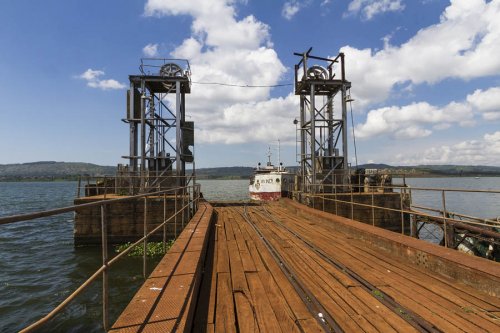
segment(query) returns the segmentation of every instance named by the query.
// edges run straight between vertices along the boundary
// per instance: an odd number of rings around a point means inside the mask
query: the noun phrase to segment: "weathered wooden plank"
[[[217,275],[217,300],[215,316],[215,332],[236,332],[235,319],[235,315],[232,291],[231,284],[230,273],[224,272],[218,272]]]

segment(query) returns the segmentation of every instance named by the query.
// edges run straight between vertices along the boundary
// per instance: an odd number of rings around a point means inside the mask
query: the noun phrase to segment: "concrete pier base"
[[[144,235],[144,199],[141,198],[129,201],[116,202],[107,206],[106,211],[106,215],[108,235],[108,243],[113,244],[118,244],[135,241]],[[92,245],[101,244],[101,209],[99,205],[94,207],[76,209],[74,223],[74,240],[75,246],[82,245]],[[164,221],[164,203],[165,205],[165,215],[166,219],[174,215],[176,205],[174,196],[167,196],[164,200],[163,196],[152,197],[147,198],[147,216],[146,223],[148,232],[152,230]],[[180,234],[189,219],[187,208],[184,214],[180,213],[177,217],[177,219],[173,218],[166,226],[166,233],[167,239],[171,239]],[[75,205],[103,200],[107,200],[126,197],[111,194],[107,194],[105,198],[101,195],[78,198],[74,200]],[[159,241],[163,239],[163,227],[149,240],[155,241]],[[183,204],[182,196],[177,196],[177,206],[179,211]],[[188,201],[187,196],[184,201],[184,206]]]

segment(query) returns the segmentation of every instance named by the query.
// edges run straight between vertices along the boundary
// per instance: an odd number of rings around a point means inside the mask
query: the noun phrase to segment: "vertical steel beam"
[[[177,185],[182,187],[182,182],[181,178],[182,172],[182,163],[181,159],[182,149],[182,137],[181,133],[182,127],[182,119],[181,112],[182,114],[181,103],[181,88],[180,81],[175,81],[176,89],[175,91],[176,95],[176,163]]]
[[[167,213],[167,206],[166,197],[166,193],[164,193],[163,196],[163,222],[161,223],[164,223],[163,226],[163,253],[166,253],[166,238],[167,236],[166,227]]]
[[[342,121],[341,127],[343,158],[343,164],[342,168],[343,174],[343,184],[349,183],[348,174],[349,167],[348,166],[349,161],[348,158],[348,149],[347,132],[346,128],[347,124],[347,109],[346,96],[347,98],[346,87],[344,83],[341,89]]]
[[[147,207],[147,197],[144,197],[144,207],[143,228],[143,236],[145,237],[143,241],[143,276],[145,280],[147,273],[147,237],[146,239],[147,231],[147,214],[148,216]]]
[[[403,188],[400,188],[400,207],[401,213],[400,211],[401,217],[401,228],[402,228],[401,232],[404,236],[404,204],[403,197],[404,195]]]
[[[129,155],[130,156],[129,161],[130,171],[134,172],[138,171],[137,170],[138,141],[138,127],[137,120],[133,118],[136,113],[135,106],[136,101],[135,100],[136,96],[135,92],[136,88],[134,82],[130,82],[129,101],[129,112],[128,116],[129,120],[130,138]]]
[[[177,238],[177,229],[178,211],[178,206],[177,199],[178,201],[177,194],[177,188],[174,193],[174,229],[174,236],[176,240]]]
[[[442,204],[443,224],[444,246],[447,248],[449,246],[448,241],[448,233],[447,218],[446,201],[445,192],[446,191],[442,190]]]
[[[154,120],[155,122],[154,111],[155,113],[154,104],[154,93],[151,93],[147,101],[148,105],[148,118],[149,122],[148,131],[149,129],[148,138],[149,157],[148,162],[148,170],[152,170],[152,169],[156,171],[156,167],[152,168],[152,164],[154,164],[155,158],[155,127]]]
[[[180,116],[181,124],[181,162],[180,177],[181,175],[183,181],[181,185],[186,186],[187,184],[185,176],[186,175],[185,170],[185,166],[183,146],[184,142],[182,142],[182,126],[184,126],[185,122],[185,94],[183,90],[181,93],[181,103],[180,108],[181,112]]]
[[[328,157],[329,169],[332,169],[334,165],[334,140],[333,117],[333,94],[327,94],[327,100],[328,106],[327,104],[328,138],[328,145],[327,149],[328,153]],[[330,184],[333,184],[333,177],[335,177],[335,173],[333,171],[331,174],[332,179]],[[332,193],[331,188],[328,192]]]
[[[300,161],[302,177],[301,181],[302,185],[300,190],[305,192],[306,188],[306,179],[307,173],[306,166],[307,168],[306,161],[306,142],[307,135],[306,137],[305,122],[305,98],[302,94],[300,97],[300,135],[301,139],[300,154]]]
[[[145,180],[146,172],[145,174],[146,166],[146,138],[145,107],[146,103],[145,101],[147,97],[145,90],[145,83],[143,79],[141,81],[141,111],[140,109],[141,115],[141,156],[140,158],[141,162],[140,167],[141,165],[140,176],[141,174],[140,181],[141,183],[140,190],[142,193],[145,189]]]
[[[107,331],[109,326],[109,306],[108,302],[109,298],[108,291],[109,280],[108,259],[107,229],[106,210],[106,206],[104,203],[101,207],[101,231],[102,253],[102,264],[105,268],[102,275],[103,281],[102,288],[103,288],[102,292],[103,316],[103,326],[105,331]]]
[[[310,192],[315,194],[316,176],[316,127],[315,120],[316,116],[315,101],[315,85],[311,83],[310,100],[310,113],[311,117],[310,122],[310,128],[311,134],[310,132],[311,140],[310,144],[311,156],[311,168],[310,187],[311,185]]]

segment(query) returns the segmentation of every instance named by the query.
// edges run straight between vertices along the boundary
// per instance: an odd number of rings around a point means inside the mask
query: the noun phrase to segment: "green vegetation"
[[[379,290],[376,289],[372,290],[372,294],[376,297],[382,299],[384,298],[384,294]]]
[[[248,179],[252,175],[253,171],[253,167],[221,167],[219,168],[204,168],[196,170],[196,175],[198,179]]]
[[[462,306],[464,307],[461,307],[464,312],[469,313],[474,313],[474,308],[470,307]]]
[[[116,167],[108,166],[101,166],[88,163],[43,161],[42,162],[38,162],[18,164],[10,164],[0,165],[0,181],[46,181],[69,180],[77,180],[80,175],[91,176],[91,177],[107,175],[114,175],[116,172]]]
[[[148,242],[146,250],[147,256],[151,257],[155,257],[160,256],[165,254],[166,252],[163,251],[163,242]],[[139,244],[134,247],[127,255],[131,257],[141,257],[144,253],[143,248],[143,244]],[[120,253],[124,251],[133,244],[129,242],[127,243],[115,246],[115,252]],[[175,240],[170,240],[166,242],[166,251],[168,251],[172,246]]]
[[[115,175],[116,171],[116,167],[112,166],[103,166],[87,163],[45,161],[29,163],[0,165],[0,181],[47,181],[70,180],[77,180],[79,176],[83,176],[98,177],[106,175]],[[500,167],[490,166],[470,166],[448,165],[428,165],[406,166],[393,166],[385,164],[365,164],[359,166],[359,168],[370,169],[377,169],[383,172],[395,174],[404,174],[408,177],[453,177],[462,176],[466,177],[483,176],[500,176]],[[197,179],[247,179],[252,175],[254,168],[250,167],[221,167],[217,168],[202,168],[196,170]],[[297,172],[297,166],[287,167],[290,172]],[[187,170],[189,174],[192,171]]]
[[[474,166],[452,165],[428,165],[406,166],[392,166],[384,164],[366,164],[364,165],[360,165],[359,168],[370,169],[377,169],[387,173],[404,174],[409,177],[462,177],[485,176],[500,176],[500,167],[492,166]]]

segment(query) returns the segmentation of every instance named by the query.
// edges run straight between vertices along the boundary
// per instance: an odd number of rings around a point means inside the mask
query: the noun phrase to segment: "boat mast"
[[[269,145],[268,148],[268,161],[267,166],[271,166],[272,165],[271,160],[271,155],[272,155],[271,151],[271,147]]]
[[[280,152],[280,139],[278,139],[278,171],[281,171],[281,167]]]

